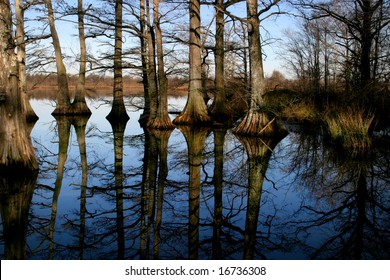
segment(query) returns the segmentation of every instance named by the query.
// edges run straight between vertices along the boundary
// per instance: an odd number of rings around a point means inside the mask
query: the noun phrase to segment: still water
[[[127,106],[130,119],[125,126],[111,124],[104,118],[110,110],[110,104],[101,100],[89,100],[89,106],[93,112],[91,118],[72,120],[68,118],[54,119],[51,115],[53,102],[46,100],[31,100],[39,119],[32,129],[31,135],[40,167],[37,178],[24,179],[22,185],[1,195],[0,258],[51,259],[320,259],[390,259],[390,201],[389,148],[384,145],[375,145],[371,154],[365,159],[344,159],[317,134],[292,129],[282,140],[238,138],[227,129],[201,129],[178,128],[169,132],[145,131],[138,124],[140,112],[132,105]],[[185,104],[185,99],[171,99],[170,103],[180,109]]]

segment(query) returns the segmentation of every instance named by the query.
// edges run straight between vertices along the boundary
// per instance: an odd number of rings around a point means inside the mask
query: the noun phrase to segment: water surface
[[[40,118],[30,133],[40,166],[38,177],[27,180],[14,192],[8,192],[1,195],[1,231],[0,250],[1,258],[60,259],[390,259],[390,204],[389,149],[377,144],[367,159],[343,159],[331,146],[325,144],[321,135],[292,131],[282,139],[263,139],[237,138],[230,130],[178,128],[165,132],[143,130],[138,123],[140,112],[133,106],[127,106],[130,119],[126,125],[111,124],[104,118],[110,110],[110,104],[100,100],[88,101],[93,113],[89,119],[53,118],[50,113],[54,109],[52,101],[33,99],[32,104]],[[182,109],[185,99],[171,99],[170,103]]]

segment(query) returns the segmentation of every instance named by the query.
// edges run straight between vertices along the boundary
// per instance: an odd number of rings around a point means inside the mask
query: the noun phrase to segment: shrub
[[[336,114],[332,117],[326,117],[325,119],[328,129],[328,133],[332,141],[341,146],[346,150],[353,152],[353,154],[364,154],[370,149],[372,145],[371,130],[374,118],[374,114],[370,112],[366,113],[362,109],[350,108],[345,111]]]

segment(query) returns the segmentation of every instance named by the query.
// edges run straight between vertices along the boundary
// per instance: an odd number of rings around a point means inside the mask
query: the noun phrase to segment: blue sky
[[[289,76],[283,64],[277,53],[282,43],[284,30],[294,28],[296,21],[287,15],[279,15],[268,18],[262,22],[262,35],[264,39],[268,40],[273,43],[263,46],[265,75],[267,76],[271,75],[274,70],[278,70],[287,76]],[[78,32],[76,24],[63,21],[57,21],[56,26],[60,37],[63,53],[74,57],[79,51],[79,46],[77,32]],[[201,16],[203,25],[212,18],[214,14],[214,8],[210,7],[202,6]],[[245,17],[246,13],[245,3],[240,3],[231,8],[231,12],[238,16]],[[68,62],[68,73],[77,73],[78,67],[78,63],[69,61]],[[88,50],[92,51],[96,51],[98,44],[87,39]],[[68,3],[75,3],[75,0],[69,0]],[[288,10],[286,6],[282,6],[284,10]],[[75,16],[73,19],[69,18],[67,20],[76,20]]]

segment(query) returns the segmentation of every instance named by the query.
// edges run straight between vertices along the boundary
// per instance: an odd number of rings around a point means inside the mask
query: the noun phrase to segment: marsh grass
[[[329,116],[325,118],[328,129],[328,133],[331,140],[336,144],[342,146],[343,149],[350,152],[355,155],[364,154],[371,149],[372,143],[371,133],[374,120],[374,114],[370,112],[366,113],[364,110],[357,108],[350,108],[346,110],[338,113],[333,116]]]

